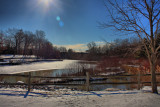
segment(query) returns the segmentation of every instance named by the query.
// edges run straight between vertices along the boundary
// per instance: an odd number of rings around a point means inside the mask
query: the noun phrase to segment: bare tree
[[[11,36],[5,34],[3,43],[4,47],[3,55],[4,54],[15,54],[15,47],[14,38]]]
[[[16,41],[15,37],[16,33],[20,30],[13,28],[12,29],[10,28],[6,31],[7,37],[6,35],[6,40],[5,40],[7,45],[10,47],[8,48],[13,47],[14,48],[14,52],[13,52],[15,56],[16,52]],[[12,41],[12,45],[11,43]]]
[[[117,30],[121,31],[125,31],[133,33],[135,33],[141,40],[142,41],[145,48],[150,65],[150,69],[152,76],[151,74],[152,80],[152,92],[155,93],[159,93],[157,92],[156,75],[155,73],[156,69],[156,64],[158,57],[158,51],[160,48],[160,46],[156,47],[156,41],[158,37],[158,31],[160,27],[159,25],[160,19],[160,0],[117,0],[105,0],[104,3],[107,10],[111,19],[112,20],[108,19],[112,23],[101,23],[102,27],[105,28],[109,27],[113,27]]]
[[[67,51],[66,47],[61,46],[61,47],[58,48],[60,52],[67,52]]]
[[[14,45],[15,51],[14,55],[16,53],[17,54],[21,54],[22,45],[24,37],[24,33],[22,29],[18,29],[12,28],[14,29],[8,29],[7,32],[10,38],[13,38]]]
[[[96,43],[95,42],[91,42],[87,44],[88,50],[87,50],[89,53],[94,55],[95,54],[96,55],[98,51],[98,47]]]
[[[45,36],[45,32],[41,30],[37,30],[36,33],[35,42],[36,44],[35,49],[36,47],[36,51],[37,59],[39,57],[41,48],[42,48],[43,42],[46,35]]]
[[[14,36],[16,44],[16,52],[17,54],[21,54],[22,44],[24,37],[24,33],[22,29],[18,31]]]
[[[28,31],[24,33],[24,39],[23,44],[24,42],[23,46],[24,44],[23,55],[27,55],[28,53],[28,51],[34,41],[34,39],[35,35],[31,32]]]
[[[2,31],[0,31],[0,54],[1,54],[3,50],[4,40],[4,35]]]

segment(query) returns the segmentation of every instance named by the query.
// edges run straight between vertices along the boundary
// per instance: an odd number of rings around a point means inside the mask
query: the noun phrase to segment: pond
[[[116,88],[124,90],[126,89],[130,90],[136,88],[136,85],[123,84],[119,85],[115,84],[105,84],[103,85],[92,85],[90,86],[90,90],[101,91],[99,90],[104,90],[108,88]],[[56,70],[51,70],[39,71],[31,72],[31,75],[34,76],[55,76],[53,77],[57,76],[61,76],[63,74],[72,74],[76,72],[70,72],[69,70],[65,69],[58,69]],[[24,81],[22,82],[26,83],[28,82],[28,78],[22,77],[16,77],[6,76],[2,76],[4,77],[0,77],[0,81],[1,81],[5,82],[4,81],[8,83],[15,83],[19,81]],[[99,83],[114,82],[128,82],[130,79],[130,77],[126,77],[124,78],[108,79],[105,80],[91,81],[91,83],[97,83],[101,82]],[[67,83],[71,84],[85,84],[85,83],[84,79],[83,81],[71,81]],[[83,86],[68,86],[66,87],[76,88],[80,90],[85,90],[85,87]],[[47,79],[38,79],[32,78],[31,80],[32,82],[39,81],[43,82],[43,81]],[[24,72],[26,73],[17,73],[19,74],[28,75],[28,72]]]

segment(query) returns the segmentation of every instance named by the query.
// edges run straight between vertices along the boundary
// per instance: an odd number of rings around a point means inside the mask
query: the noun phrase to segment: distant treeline
[[[34,33],[30,31],[25,31],[22,29],[17,29],[13,28],[5,31],[0,31],[0,55],[3,54],[23,55],[34,55],[38,57],[36,58],[70,58],[74,56],[73,53],[74,51],[71,49],[68,50],[64,47],[59,47],[53,46],[53,44],[45,38],[46,36],[45,32],[41,30],[36,30]],[[65,52],[65,56],[64,54]],[[70,54],[72,55],[69,55]]]
[[[101,60],[105,57],[111,56],[126,57],[134,57],[136,58],[145,57],[146,55],[144,47],[142,44],[142,40],[140,40],[137,38],[121,39],[117,39],[112,42],[105,42],[105,44],[103,45],[97,45],[96,42],[91,42],[87,44],[88,48],[89,49],[85,52],[75,52],[74,50],[70,49],[67,50],[65,47],[59,47],[53,46],[53,44],[45,38],[46,36],[45,32],[41,30],[36,30],[34,33],[30,31],[25,31],[22,29],[17,29],[13,28],[5,31],[0,31],[0,55],[3,54],[23,55],[34,55],[38,57],[36,58],[44,58],[48,59],[49,58],[66,59],[70,59],[89,60]],[[158,37],[156,41],[157,47],[159,43],[160,45],[160,37],[158,34]],[[144,39],[143,39],[144,41],[146,40]]]
[[[6,54],[23,55],[34,55],[38,57],[51,58],[55,58],[59,57],[57,49],[55,49],[52,45],[45,37],[46,36],[44,31],[40,30],[38,30],[34,33],[30,31],[25,31],[21,29],[17,29],[13,28],[14,29],[9,29],[6,31],[1,31],[0,34],[0,54]]]
[[[126,57],[139,58],[146,57],[146,54],[144,46],[142,43],[142,42],[143,41],[138,38],[129,38],[125,39],[117,39],[110,43],[106,41],[106,44],[102,46],[103,45],[98,45],[94,42],[90,42],[87,46],[88,46],[88,50],[87,51],[88,55],[87,59],[90,60],[103,60],[104,57],[116,56],[117,57]],[[156,41],[157,47],[160,43],[160,34],[159,34]],[[144,42],[148,42],[144,39],[143,40]],[[150,48],[149,45],[148,48]]]

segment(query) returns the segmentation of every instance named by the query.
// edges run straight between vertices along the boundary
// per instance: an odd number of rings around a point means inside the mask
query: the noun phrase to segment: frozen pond
[[[31,72],[31,75],[34,76],[46,76],[50,77],[63,76],[68,76],[68,75],[72,76],[75,74],[76,74],[78,78],[78,76],[83,74],[84,77],[85,75],[85,73],[81,73],[81,72],[83,68],[88,69],[92,69],[93,71],[96,67],[96,63],[90,62],[86,61],[88,62],[83,61],[81,62],[74,60],[63,60],[65,61],[51,62],[45,63],[47,62],[42,63],[38,63],[26,65],[2,67],[1,72],[3,70],[7,70],[2,73],[2,74],[5,72],[10,73],[19,74],[28,75],[28,72]],[[135,85],[123,84],[119,85],[115,84],[106,84],[102,85],[91,85],[90,88],[92,90],[104,90],[107,88],[114,88],[123,89],[134,89],[135,87]],[[2,77],[1,75],[0,80],[1,82],[14,83],[19,82],[17,81],[22,81],[25,83],[26,83],[28,82],[28,78],[22,77],[18,77],[4,76]],[[130,79],[130,77],[126,77],[124,78],[110,79],[95,81],[89,81],[92,83],[96,83],[117,82],[128,82]],[[85,84],[85,80],[81,81],[70,81],[69,84]],[[33,82],[38,82],[47,80],[45,79],[38,79],[32,78],[31,81]],[[52,68],[53,69],[47,70],[35,70],[38,68],[44,69],[48,68]],[[75,88],[84,89],[83,85],[82,87],[79,86]],[[27,72],[26,69],[27,69],[31,70]],[[24,73],[23,69],[24,70],[26,71]],[[20,74],[21,69],[22,71]],[[8,69],[8,72],[7,71]]]

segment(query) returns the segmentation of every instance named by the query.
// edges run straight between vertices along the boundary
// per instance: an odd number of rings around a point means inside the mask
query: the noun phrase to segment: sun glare
[[[50,4],[55,0],[40,0],[38,1],[46,6],[50,6],[48,5]]]
[[[46,12],[51,8],[55,10],[60,10],[61,8],[61,2],[58,0],[37,0],[38,2],[38,6],[39,6],[44,10],[42,11]]]

